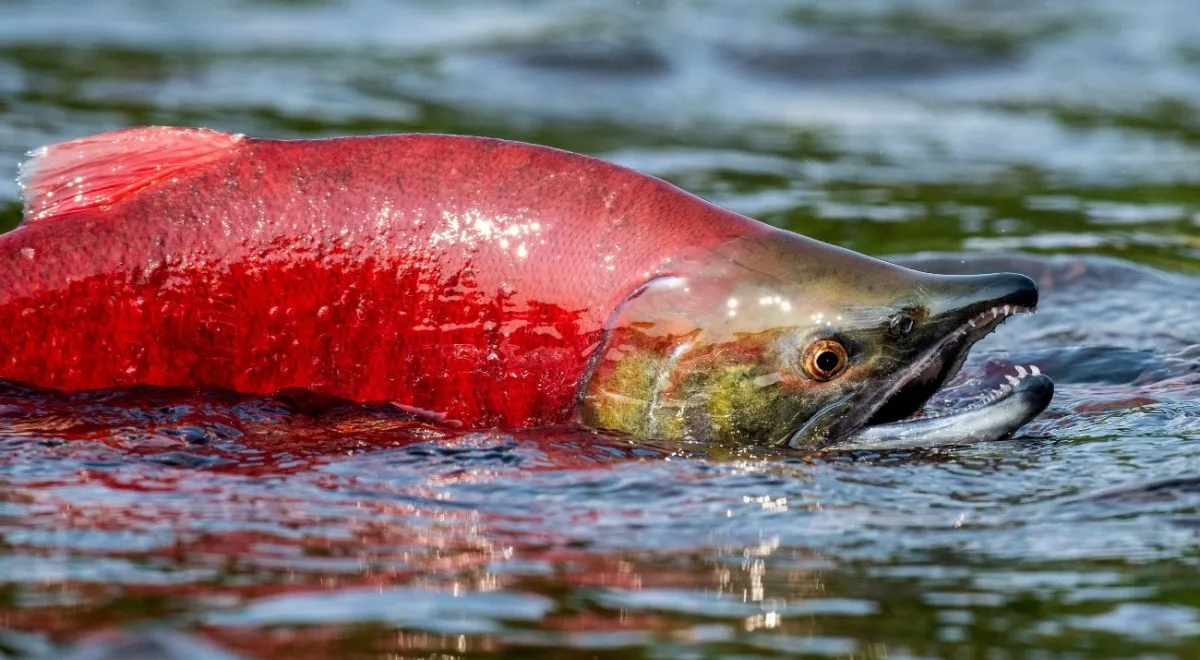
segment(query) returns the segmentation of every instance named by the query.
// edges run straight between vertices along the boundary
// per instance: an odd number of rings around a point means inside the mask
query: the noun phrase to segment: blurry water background
[[[272,398],[182,398],[139,392],[56,398],[0,387],[0,654],[32,658],[107,630],[138,627],[185,630],[244,657],[767,657],[783,655],[848,658],[1198,657],[1200,644],[1200,354],[1200,15],[1193,0],[394,0],[0,0],[0,229],[19,222],[16,164],[39,145],[133,124],[198,125],[270,138],[417,131],[469,133],[531,141],[596,155],[664,178],[737,211],[860,251],[943,271],[1018,269],[1039,279],[1043,312],[1009,322],[975,349],[962,382],[997,382],[1011,365],[1036,363],[1059,383],[1052,409],[1014,440],[938,453],[704,456],[571,432],[455,434],[398,426],[383,413],[364,409],[317,421]]]

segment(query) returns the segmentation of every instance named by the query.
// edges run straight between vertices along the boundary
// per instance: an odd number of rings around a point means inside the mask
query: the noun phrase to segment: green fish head
[[[971,345],[1013,313],[1033,310],[1037,301],[1037,286],[1022,275],[945,276],[918,272],[786,232],[773,230],[731,241],[714,250],[679,260],[669,274],[653,279],[627,297],[612,315],[578,398],[581,422],[646,438],[701,441],[732,445],[788,445],[799,448],[816,448],[836,444],[868,425],[893,423],[910,417],[959,369]]]

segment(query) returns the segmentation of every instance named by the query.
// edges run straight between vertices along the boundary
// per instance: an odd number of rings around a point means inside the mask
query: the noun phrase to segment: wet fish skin
[[[609,310],[639,284],[668,270],[682,248],[696,250],[765,228],[656,179],[595,159],[543,147],[475,137],[407,135],[293,141],[261,140],[192,129],[143,128],[88,138],[91,144],[50,147],[25,173],[27,212],[23,225],[0,240],[0,377],[68,391],[138,384],[173,386],[209,384],[257,394],[295,387],[358,401],[393,401],[441,413],[468,426],[524,426],[558,422],[571,415],[578,381]],[[112,166],[144,179],[160,163],[180,159],[199,161],[129,192],[106,179]],[[92,184],[117,195],[49,208],[41,203],[51,191],[61,198]]]

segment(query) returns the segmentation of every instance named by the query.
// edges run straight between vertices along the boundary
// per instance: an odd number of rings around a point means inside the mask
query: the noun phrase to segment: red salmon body
[[[128,385],[216,386],[254,394],[297,388],[358,401],[388,401],[442,414],[469,427],[542,425],[569,420],[579,385],[614,307],[651,278],[670,273],[675,258],[768,228],[652,178],[599,160],[543,147],[474,137],[406,135],[297,141],[260,140],[196,129],[144,128],[106,134],[45,148],[23,171],[27,213],[23,225],[0,238],[0,378],[69,391]]]

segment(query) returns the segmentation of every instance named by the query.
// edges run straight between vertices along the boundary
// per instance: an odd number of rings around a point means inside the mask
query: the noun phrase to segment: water
[[[854,249],[945,272],[1017,269],[1039,279],[1043,311],[1011,321],[976,347],[962,379],[966,387],[999,379],[1014,364],[1037,364],[1059,384],[1051,410],[1013,440],[951,451],[803,456],[762,451],[733,455],[650,446],[573,431],[465,434],[415,426],[381,409],[343,407],[315,417],[305,400],[139,390],[62,397],[0,387],[0,651],[20,658],[59,652],[74,644],[99,654],[115,629],[156,629],[160,645],[209,643],[243,657],[769,657],[783,655],[844,658],[1187,657],[1200,653],[1200,469],[1200,162],[1200,28],[1189,0],[812,2],[711,0],[555,1],[216,0],[208,2],[5,0],[0,7],[0,164],[0,228],[20,219],[14,171],[24,152],[42,144],[134,124],[187,124],[275,137],[437,130],[515,138],[593,154],[658,175],[731,208]]]

